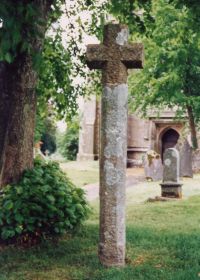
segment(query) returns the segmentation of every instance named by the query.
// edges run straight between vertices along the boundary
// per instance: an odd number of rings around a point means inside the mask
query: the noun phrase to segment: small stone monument
[[[194,173],[199,173],[200,171],[200,149],[196,149],[198,150],[193,151],[192,158],[192,169]]]
[[[192,178],[193,177],[192,162],[192,156],[193,150],[187,139],[183,139],[185,140],[176,147],[178,150],[180,154],[180,177],[188,177]]]
[[[163,197],[178,198],[182,198],[182,184],[180,184],[179,179],[180,164],[179,159],[179,155],[178,151],[174,148],[169,148],[165,150],[163,158],[164,158],[164,162],[163,160],[164,166],[163,177],[163,181],[161,185],[161,196]]]
[[[158,181],[162,179],[163,177],[163,167],[161,158],[159,154],[152,150],[149,150],[146,154],[144,161],[144,166],[145,176],[147,180]]]

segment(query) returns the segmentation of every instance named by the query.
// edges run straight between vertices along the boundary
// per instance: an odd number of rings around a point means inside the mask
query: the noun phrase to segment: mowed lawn
[[[83,187],[85,185],[98,182],[99,178],[99,162],[97,161],[87,161],[83,162],[72,161],[68,162],[60,163],[60,166],[62,169],[72,181],[75,185],[79,187]]]
[[[13,247],[0,249],[0,280],[41,280],[45,279],[52,280],[87,280],[138,280],[142,279],[149,280],[153,279],[158,280],[187,280],[200,279],[200,195],[195,195],[179,201],[167,202],[160,202],[148,203],[140,199],[137,201],[137,193],[134,194],[134,188],[129,191],[127,198],[127,239],[126,266],[120,269],[114,268],[103,268],[99,263],[97,255],[98,235],[98,222],[99,210],[98,201],[92,202],[93,212],[89,219],[77,235],[73,236],[66,236],[57,243],[47,242],[37,247],[28,249],[21,249]],[[200,193],[200,180],[198,175],[195,180],[188,179],[184,182],[189,186],[186,188],[196,189],[195,193]],[[153,188],[152,182],[149,187]]]

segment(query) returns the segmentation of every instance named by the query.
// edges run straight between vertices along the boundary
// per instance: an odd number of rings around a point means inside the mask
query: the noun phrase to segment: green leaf
[[[11,63],[13,60],[13,58],[10,53],[6,53],[5,56],[5,60],[9,63]]]
[[[18,234],[22,233],[23,229],[22,226],[19,226],[15,228],[16,233]]]
[[[51,195],[47,195],[47,199],[53,203],[55,202],[55,198]]]
[[[13,207],[13,202],[9,200],[8,200],[4,203],[3,208],[5,208],[7,210],[11,210]]]
[[[15,214],[15,219],[18,223],[22,223],[24,219],[22,215],[18,214]]]

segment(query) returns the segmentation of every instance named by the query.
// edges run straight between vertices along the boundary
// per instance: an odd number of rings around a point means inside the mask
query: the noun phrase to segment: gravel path
[[[136,172],[129,172],[131,171],[127,170],[126,184],[126,188],[134,187],[135,186],[139,183],[145,181],[145,177],[142,170],[142,173],[141,170],[137,169],[136,168]],[[84,187],[85,192],[86,190],[86,196],[88,201],[92,201],[98,198],[99,196],[99,183],[96,183],[94,184],[85,185]],[[132,173],[134,174],[131,174]]]
[[[154,198],[161,195],[160,182],[147,182],[142,169],[140,170],[135,168],[133,169],[127,169],[126,191],[127,195],[127,204],[137,203],[141,203],[145,202],[149,198]],[[192,196],[196,195],[200,195],[200,174],[195,174],[193,179],[191,178],[182,178],[183,187],[182,188],[183,195],[183,199],[187,199]],[[99,195],[99,183],[87,185],[83,188],[86,190],[86,195],[89,202],[95,201]]]

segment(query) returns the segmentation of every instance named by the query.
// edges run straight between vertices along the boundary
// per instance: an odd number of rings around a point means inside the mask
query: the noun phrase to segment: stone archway
[[[165,149],[169,148],[173,148],[177,144],[179,137],[180,136],[178,132],[172,128],[169,128],[165,131],[164,132],[161,137],[161,154],[163,159],[163,156]]]

